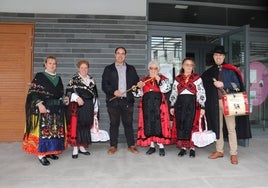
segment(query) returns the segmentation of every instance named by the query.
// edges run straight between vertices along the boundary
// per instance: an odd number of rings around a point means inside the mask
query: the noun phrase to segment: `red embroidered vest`
[[[158,84],[156,80],[154,78],[153,80],[146,82],[144,87],[143,88],[143,92],[146,93],[150,91],[159,92],[161,92]],[[158,82],[162,82],[161,81],[166,79],[166,77],[162,75],[160,75],[160,81]],[[147,76],[147,77],[141,79],[142,82],[143,80],[143,82],[151,78],[152,77]]]
[[[177,88],[178,90],[178,94],[179,94],[184,90],[186,89],[192,93],[195,94],[197,93],[196,87],[194,83],[196,80],[200,78],[200,76],[196,74],[192,73],[188,78],[184,75],[185,74],[179,75],[174,79],[179,83]],[[187,80],[188,79],[188,82]]]

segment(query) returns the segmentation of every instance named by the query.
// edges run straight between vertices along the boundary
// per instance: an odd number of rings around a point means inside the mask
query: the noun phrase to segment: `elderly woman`
[[[44,65],[46,71],[37,73],[31,83],[29,91],[27,96],[26,103],[26,124],[24,136],[23,141],[23,150],[31,154],[38,156],[39,160],[42,165],[46,166],[50,164],[49,160],[46,158],[50,158],[54,160],[58,159],[57,153],[58,155],[66,148],[67,144],[65,134],[66,136],[66,125],[65,110],[64,102],[67,106],[70,100],[66,96],[63,102],[62,98],[64,93],[64,90],[61,78],[56,74],[57,62],[56,58],[53,56],[48,56],[45,61]]]
[[[165,144],[170,144],[171,133],[170,130],[170,124],[168,108],[168,104],[164,93],[166,93],[171,90],[171,87],[168,79],[163,75],[159,74],[160,67],[158,63],[154,61],[150,61],[148,65],[148,76],[141,79],[142,84],[142,88],[137,90],[136,96],[143,96],[139,104],[139,109],[138,132],[137,145],[142,146],[150,146],[149,150],[145,154],[150,155],[156,152],[155,143],[159,146],[159,156],[165,156],[165,152],[164,147]]]
[[[204,111],[205,106],[206,96],[205,91],[202,80],[200,76],[194,73],[194,69],[195,63],[191,58],[185,58],[182,63],[182,67],[179,75],[175,79],[170,97],[171,107],[170,112],[174,117],[174,124],[172,129],[176,132],[177,146],[181,148],[180,152],[178,154],[179,158],[185,155],[188,148],[190,148],[189,157],[195,157],[195,147],[191,138],[193,132],[198,131],[198,125],[197,123],[200,117],[200,114],[204,116],[205,110]]]
[[[90,128],[93,124],[94,115],[97,115],[98,111],[98,95],[97,90],[96,83],[92,76],[88,75],[89,71],[89,62],[85,60],[82,60],[77,63],[78,73],[74,74],[72,78],[67,85],[66,92],[69,97],[71,101],[69,108],[69,112],[68,137],[68,141],[73,148],[72,158],[77,160],[79,153],[86,155],[90,155],[90,153],[85,149],[91,142]]]

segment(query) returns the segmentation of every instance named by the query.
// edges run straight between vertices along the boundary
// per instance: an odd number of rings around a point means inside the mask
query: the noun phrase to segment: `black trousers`
[[[108,106],[108,112],[110,120],[110,131],[109,129],[110,135],[110,146],[118,147],[117,146],[118,142],[119,128],[120,124],[120,120],[122,120],[123,128],[124,126],[124,131],[128,146],[132,146],[135,145],[134,137],[133,124],[133,104],[129,104],[126,100],[125,98],[119,98],[114,100],[118,100],[118,102],[116,106]]]

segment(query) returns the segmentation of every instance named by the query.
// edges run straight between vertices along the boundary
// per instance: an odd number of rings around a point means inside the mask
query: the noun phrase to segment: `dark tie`
[[[219,65],[218,67],[219,71],[218,76],[218,81],[222,81],[222,65]],[[223,94],[222,91],[222,89],[220,88],[218,88],[218,98],[221,99]]]

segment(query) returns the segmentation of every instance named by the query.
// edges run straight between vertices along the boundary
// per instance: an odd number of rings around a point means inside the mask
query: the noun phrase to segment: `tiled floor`
[[[156,153],[150,156],[144,154],[148,148],[139,148],[139,154],[132,154],[128,152],[125,144],[121,143],[118,147],[118,152],[112,156],[107,154],[109,143],[96,143],[89,147],[91,154],[90,156],[79,155],[77,160],[71,158],[72,149],[68,148],[60,157],[58,161],[52,161],[50,166],[45,167],[40,164],[36,157],[24,153],[21,149],[21,143],[0,143],[0,187],[5,188],[40,188],[44,187],[57,188],[132,188],[174,188],[201,187],[212,188],[216,187],[237,188],[261,188],[268,187],[268,138],[252,138],[249,143],[249,147],[239,147],[239,165],[231,165],[228,149],[228,143],[225,143],[226,152],[223,158],[212,160],[207,158],[210,153],[214,151],[215,147],[213,144],[204,148],[196,148],[196,158],[189,158],[188,155],[181,158],[177,156],[179,150],[173,146],[166,146],[166,157],[161,157]]]

